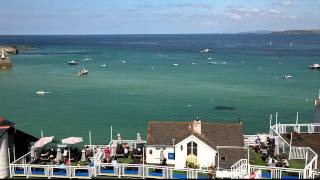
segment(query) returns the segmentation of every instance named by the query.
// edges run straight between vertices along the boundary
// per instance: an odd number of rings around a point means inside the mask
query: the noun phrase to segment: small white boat
[[[209,57],[208,60],[211,60],[213,58]]]
[[[84,68],[82,69],[78,72],[77,76],[81,76],[86,75],[90,72]]]
[[[178,66],[180,64],[173,64],[174,66]]]
[[[283,78],[285,79],[289,79],[293,78],[293,76],[289,75],[284,75]]]
[[[289,46],[292,47],[293,43],[292,41]]]
[[[207,62],[210,64],[216,64],[212,61]]]
[[[124,61],[123,59],[122,63],[126,63],[125,59]]]
[[[311,69],[320,69],[320,64],[313,64],[308,67]]]
[[[108,65],[105,64],[101,65],[101,67],[108,67],[106,66]]]
[[[77,61],[73,60],[68,63],[70,65],[78,65],[80,63]]]
[[[149,68],[153,69],[156,67],[152,66]]]
[[[207,53],[211,51],[212,50],[210,50],[207,48],[201,51],[203,53]]]
[[[89,58],[86,58],[81,61],[91,61],[93,59]]]
[[[197,64],[195,63],[197,62],[192,62],[193,65]]]
[[[46,94],[49,94],[51,92],[41,91],[37,91],[36,94],[40,96],[42,96]]]

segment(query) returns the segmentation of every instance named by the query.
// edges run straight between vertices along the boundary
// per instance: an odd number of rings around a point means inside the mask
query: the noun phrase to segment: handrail
[[[28,153],[22,156],[11,163],[9,164],[13,164],[21,160],[27,156],[31,154],[31,152],[28,152]]]

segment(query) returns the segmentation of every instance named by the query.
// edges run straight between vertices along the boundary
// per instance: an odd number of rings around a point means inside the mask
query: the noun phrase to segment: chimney
[[[198,117],[194,120],[193,121],[193,130],[198,133],[201,134],[201,121]]]

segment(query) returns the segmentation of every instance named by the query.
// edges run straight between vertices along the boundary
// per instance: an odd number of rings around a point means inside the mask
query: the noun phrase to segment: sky
[[[11,34],[15,35],[28,34],[128,34],[177,34],[200,33],[233,33],[260,30],[270,30],[275,31],[293,29],[320,29],[320,0],[200,0],[109,0],[0,0],[0,34],[4,35]]]

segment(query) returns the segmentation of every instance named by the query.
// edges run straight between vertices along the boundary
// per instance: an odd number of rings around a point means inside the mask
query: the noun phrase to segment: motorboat
[[[101,65],[101,67],[108,67],[106,66],[108,65],[105,64]]]
[[[122,63],[126,63],[125,59],[124,61],[123,59]]]
[[[86,58],[81,61],[91,61],[93,59],[86,57],[88,58]]]
[[[208,53],[212,51],[207,48],[201,51],[203,53]]]
[[[45,94],[49,94],[51,92],[43,91],[37,91],[36,94],[40,96],[44,96]]]
[[[90,72],[84,68],[80,70],[77,75],[80,76],[86,75]]]
[[[210,64],[214,64],[214,62],[212,61],[207,62]]]
[[[178,66],[180,64],[173,64],[174,66]]]
[[[209,57],[208,60],[211,60],[213,58]]]
[[[73,60],[68,63],[70,65],[78,65],[80,63],[77,61]]]
[[[285,79],[289,79],[293,78],[293,76],[289,75],[284,75],[283,78]]]
[[[313,64],[308,67],[311,69],[320,69],[320,64]]]

